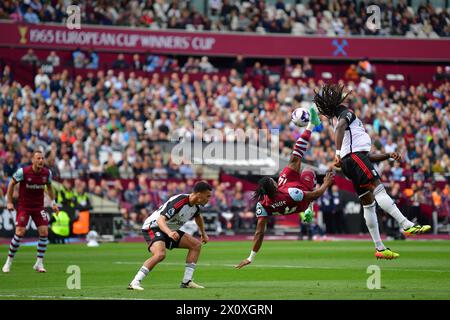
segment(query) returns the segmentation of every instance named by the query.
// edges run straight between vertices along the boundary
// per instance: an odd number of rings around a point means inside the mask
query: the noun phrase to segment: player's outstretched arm
[[[307,201],[313,201],[317,199],[323,195],[329,187],[333,184],[334,176],[334,172],[329,171],[326,175],[325,175],[323,183],[321,186],[313,191],[309,192],[304,192],[304,199]]]
[[[395,152],[391,153],[377,154],[369,154],[368,158],[372,163],[376,163],[387,160],[387,159],[391,159],[391,158],[397,161],[401,161],[401,157],[399,153]]]
[[[240,269],[245,266],[251,263],[254,257],[261,247],[263,241],[264,235],[266,229],[267,221],[268,217],[259,217],[257,223],[256,229],[254,237],[253,246],[250,256],[246,259],[242,260],[239,265],[235,266],[235,268]]]

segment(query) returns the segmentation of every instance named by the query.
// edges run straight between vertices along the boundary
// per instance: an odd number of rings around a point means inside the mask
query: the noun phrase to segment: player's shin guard
[[[42,260],[44,257],[47,247],[48,242],[48,238],[46,237],[40,237],[39,240],[37,247],[37,258],[38,260]]]
[[[301,135],[298,140],[297,140],[293,151],[293,155],[301,159],[302,159],[307,148],[308,143],[311,136],[311,131],[309,130],[305,130]]]
[[[194,263],[186,263],[185,271],[182,283],[187,283],[192,280],[193,274],[195,270],[196,264]]]
[[[376,249],[381,250],[385,249],[385,247],[381,239],[378,224],[376,212],[376,204],[374,201],[372,204],[363,206],[364,210],[364,216],[366,224],[367,227],[375,245]]]
[[[11,241],[8,254],[9,259],[13,259],[20,246],[22,238],[16,234],[15,234]]]
[[[381,208],[390,215],[398,222],[402,229],[406,229],[411,227],[415,224],[408,220],[400,211],[393,200],[386,192],[385,187],[381,184],[374,189],[374,194],[376,201]]]

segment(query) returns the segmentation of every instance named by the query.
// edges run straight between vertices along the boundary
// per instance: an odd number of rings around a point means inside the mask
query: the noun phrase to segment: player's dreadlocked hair
[[[274,180],[269,177],[264,177],[258,181],[258,187],[254,193],[253,195],[253,199],[259,201],[263,199],[264,195],[266,195],[270,198],[274,198],[273,197],[278,191],[276,184],[275,185],[273,181]]]
[[[314,101],[317,107],[320,114],[324,115],[330,119],[334,117],[337,109],[345,100],[350,93],[350,92],[344,94],[344,86],[339,85],[335,84],[325,84],[319,92],[314,91],[315,93]]]

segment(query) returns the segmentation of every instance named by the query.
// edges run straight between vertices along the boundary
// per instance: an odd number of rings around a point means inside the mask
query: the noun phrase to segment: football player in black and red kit
[[[371,154],[372,142],[361,120],[346,106],[345,101],[349,93],[344,94],[344,86],[332,84],[326,84],[316,94],[314,99],[320,114],[332,120],[336,119],[334,125],[336,148],[334,166],[341,169],[344,175],[351,180],[364,208],[364,216],[368,230],[376,247],[375,258],[380,259],[397,259],[400,255],[383,245],[379,231],[376,210],[376,203],[397,221],[406,236],[426,233],[431,230],[431,225],[416,225],[402,214],[391,197],[387,193],[373,164],[390,158],[396,161],[401,161],[399,153],[381,154]]]

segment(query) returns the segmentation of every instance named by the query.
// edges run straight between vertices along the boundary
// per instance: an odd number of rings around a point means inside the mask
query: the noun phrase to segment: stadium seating
[[[211,57],[214,72],[206,72],[199,65],[201,57],[159,55],[160,63],[150,72],[143,68],[114,68],[118,52],[98,52],[99,68],[75,67],[72,50],[56,50],[60,65],[51,67],[47,61],[51,49],[34,49],[37,64],[27,64],[22,60],[30,48],[0,48],[0,176],[1,190],[5,192],[8,179],[17,167],[29,163],[31,150],[38,147],[44,150],[56,178],[93,180],[90,192],[121,202],[124,216],[137,227],[148,213],[167,199],[168,193],[189,191],[189,184],[185,183],[178,186],[161,181],[172,179],[179,181],[208,177],[205,168],[174,164],[162,146],[179,134],[193,135],[192,121],[199,120],[206,124],[205,129],[229,130],[243,127],[280,129],[280,155],[283,160],[288,158],[299,131],[290,124],[289,112],[296,106],[309,106],[315,90],[324,81],[342,81],[353,91],[349,103],[365,123],[378,151],[401,151],[406,161],[397,169],[389,161],[377,167],[387,187],[400,189],[399,201],[407,203],[418,202],[441,213],[449,206],[450,131],[450,67],[439,63],[392,63],[370,62],[376,70],[368,75],[358,68],[356,79],[347,79],[345,75],[352,61],[312,61],[313,73],[307,76],[303,69],[305,62],[302,58],[292,62],[292,67],[298,63],[300,71],[296,74],[279,60],[246,59],[247,68],[241,75],[232,71],[230,57]],[[330,4],[329,10],[314,10],[315,0],[307,4],[287,5],[282,9],[267,5],[268,21],[248,28],[253,32],[280,32],[269,23],[287,16],[286,11],[294,15],[288,31],[298,35],[317,34],[352,34],[373,35],[363,28],[339,22],[343,11]],[[411,8],[399,6],[387,10],[412,16],[409,30],[403,30],[389,20],[380,35],[404,35],[409,38],[449,36],[448,12],[429,5]],[[156,2],[146,9],[146,1],[136,1],[144,10],[128,11],[131,1],[123,1],[125,10],[118,10],[114,1],[106,4],[119,13],[113,20],[102,12],[94,12],[88,7],[83,7],[83,22],[103,24],[126,24],[168,28],[164,15],[157,15]],[[334,155],[331,125],[325,121],[314,133],[305,161],[323,173],[329,167]],[[236,215],[254,210],[249,187],[239,190],[225,184],[217,175],[213,179],[225,195],[223,202],[216,194],[211,204],[219,211],[229,211],[236,193],[244,192],[245,205]],[[192,10],[187,21],[176,21],[179,28],[213,30],[221,25],[220,30],[229,31],[231,23],[225,10],[219,11],[218,16],[210,16],[211,24],[205,23],[205,16],[196,22],[191,18],[198,13]],[[2,18],[24,19],[25,1],[15,1],[13,6],[6,8],[3,1],[0,5]],[[130,179],[137,183],[138,197],[150,190],[149,198],[143,197],[138,205],[124,198]],[[43,23],[49,18],[46,6],[39,6],[42,1],[34,1],[37,17]],[[440,201],[434,199],[427,183],[443,189]],[[51,21],[62,22],[65,18],[59,7]],[[129,66],[133,61],[134,51],[123,55]],[[148,66],[147,55],[137,54],[143,66]],[[171,58],[178,62],[165,69],[162,65]],[[243,2],[236,5],[240,11],[250,7]],[[400,169],[403,180],[395,178]],[[45,75],[36,76],[40,67]],[[418,189],[411,193],[405,191],[413,187]],[[345,188],[345,182],[341,181],[340,187]],[[164,7],[168,1],[159,1]],[[43,82],[45,87],[35,86]]]
[[[142,0],[134,1],[127,1],[116,2],[92,1],[81,7],[82,23],[86,24],[120,25],[148,27],[154,29],[173,29],[268,33],[325,34],[330,36],[355,35],[400,35],[410,37],[425,37],[434,38],[450,36],[449,8],[445,8],[445,1],[429,2],[411,7],[404,1],[389,3],[379,2],[381,17],[381,30],[374,32],[364,24],[369,15],[364,1],[302,1],[294,5],[293,0],[276,3],[263,1],[230,1],[225,5],[221,4],[216,14],[212,14],[209,7],[204,8],[205,2],[199,0],[174,4],[167,0],[152,2]],[[2,18],[31,23],[46,22],[64,22],[66,9],[51,2],[44,6],[44,1],[37,0],[30,7],[27,1],[13,1],[11,6],[7,2],[0,4]],[[238,24],[235,19],[240,15],[247,19],[246,23]],[[26,11],[32,7],[31,13]],[[432,5],[437,3],[438,7]]]

